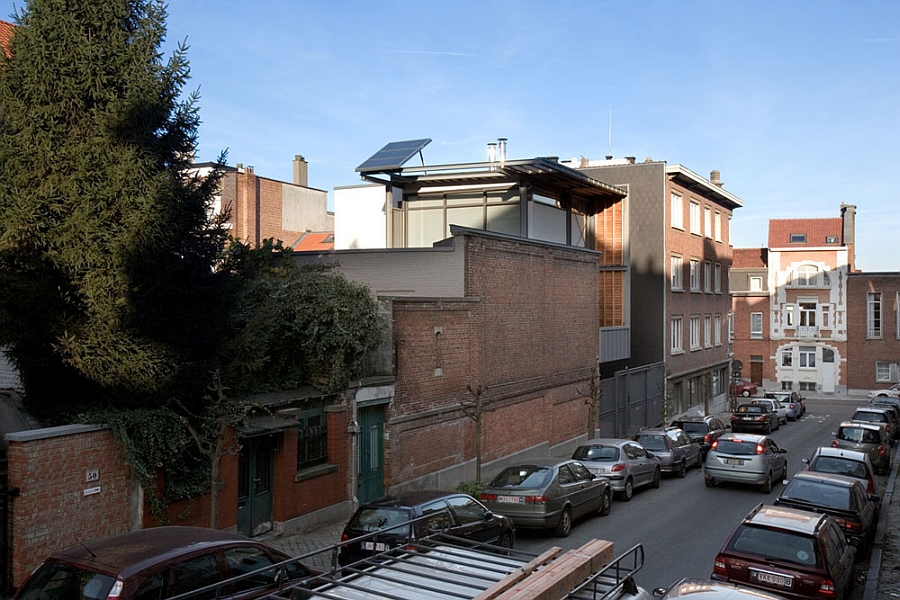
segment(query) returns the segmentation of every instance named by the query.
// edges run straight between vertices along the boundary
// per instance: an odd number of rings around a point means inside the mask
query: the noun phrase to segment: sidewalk
[[[863,586],[862,600],[898,600],[900,596],[900,493],[894,494],[900,463],[895,452],[894,465],[886,485],[880,520],[870,558],[865,582],[858,582],[854,597],[859,597],[859,586]],[[300,556],[320,550],[339,543],[344,524],[340,522],[311,531],[289,535],[282,535],[266,541],[293,556]],[[324,570],[330,569],[331,553],[317,553],[305,561],[311,566]],[[730,413],[725,413],[726,419],[730,421]]]

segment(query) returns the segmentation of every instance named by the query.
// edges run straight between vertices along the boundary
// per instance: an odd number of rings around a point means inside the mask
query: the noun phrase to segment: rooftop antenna
[[[612,110],[610,107],[609,112],[608,138],[608,151],[607,153],[610,158],[612,157]]]

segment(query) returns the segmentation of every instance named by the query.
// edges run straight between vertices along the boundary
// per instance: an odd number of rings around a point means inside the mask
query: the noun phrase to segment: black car
[[[466,494],[437,491],[415,491],[360,506],[348,522],[342,534],[339,561],[342,566],[438,532],[511,549],[515,539],[515,529],[511,519],[495,514],[486,508],[476,499]],[[381,533],[360,541],[353,540],[374,532]],[[412,524],[408,521],[429,516],[433,517],[421,519]]]
[[[767,435],[779,427],[779,418],[777,413],[772,410],[767,404],[755,403],[746,403],[738,406],[736,411],[732,413],[731,420],[731,427],[733,432],[759,432]]]
[[[844,531],[848,540],[858,548],[857,558],[861,558],[873,540],[877,523],[879,498],[874,494],[868,494],[864,483],[858,479],[834,474],[805,471],[798,473],[792,478],[774,503],[777,506],[786,506],[803,510],[831,515]]]
[[[725,424],[722,420],[715,416],[709,415],[707,416],[685,417],[681,419],[674,420],[671,425],[682,429],[692,440],[700,445],[701,451],[704,458],[712,445],[712,443],[729,430],[730,426]]]

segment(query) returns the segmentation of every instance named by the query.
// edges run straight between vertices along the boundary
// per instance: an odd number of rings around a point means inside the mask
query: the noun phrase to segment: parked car
[[[695,467],[699,468],[702,464],[702,456],[699,443],[694,443],[684,431],[676,427],[667,427],[663,428],[643,428],[632,438],[657,457],[663,472],[676,473],[678,477],[684,477],[688,468]]]
[[[508,548],[513,546],[515,538],[515,528],[512,519],[494,513],[468,494],[437,491],[416,491],[403,494],[375,502],[361,505],[352,516],[343,530],[338,562],[343,566],[440,531],[454,536]],[[378,535],[355,541],[355,539],[374,532],[383,532]]]
[[[657,588],[652,591],[652,595],[656,598],[667,600],[681,599],[689,595],[692,600],[784,600],[783,596],[767,593],[755,588],[732,583],[696,578],[684,578],[668,588]]]
[[[738,406],[731,416],[731,426],[732,432],[754,432],[759,431],[767,435],[779,427],[778,416],[768,405],[751,403],[745,403]]]
[[[788,421],[796,421],[802,417],[803,409],[802,403],[792,398],[798,394],[795,392],[766,392],[763,399],[770,399],[778,401],[784,409],[786,413],[786,417]]]
[[[870,422],[874,423],[883,424],[888,434],[888,439],[892,445],[897,436],[897,430],[895,426],[893,414],[889,409],[872,406],[868,406],[858,408],[854,411],[850,419],[852,421]]]
[[[704,460],[713,442],[730,429],[730,425],[726,424],[719,418],[713,415],[706,416],[686,417],[672,421],[671,425],[682,429],[694,442],[699,444]]]
[[[787,410],[780,401],[768,398],[762,398],[762,399],[752,401],[756,404],[766,404],[777,416],[777,425],[775,429],[779,428],[781,424],[786,424],[788,420],[787,414]]]
[[[843,532],[831,516],[785,507],[766,506],[761,504],[748,514],[726,540],[715,559],[712,579],[747,585],[792,598],[824,598],[845,599],[853,583],[856,548],[847,541]]]
[[[883,397],[894,398],[900,398],[900,383],[895,383],[887,388],[875,390],[868,392],[867,396],[872,399]]]
[[[102,600],[108,598],[127,600],[170,597],[246,574],[255,573],[252,577],[226,584],[220,595],[248,600],[276,592],[281,584],[302,579],[320,573],[298,562],[283,564],[290,556],[263,543],[222,531],[197,527],[167,526],[133,531],[76,544],[51,555],[32,573],[16,594],[16,600],[44,600],[48,598]],[[195,598],[206,600],[214,598],[215,591]]]
[[[840,475],[805,471],[797,473],[788,483],[774,502],[775,506],[784,506],[832,515],[843,530],[848,540],[858,548],[857,558],[861,558],[871,545],[878,522],[878,497],[873,494],[867,494],[864,484],[858,479]]]
[[[867,493],[876,495],[880,500],[884,494],[883,486],[876,480],[874,468],[867,453],[859,451],[828,447],[818,447],[809,458],[803,458],[801,462],[807,465],[807,470],[812,472],[831,473],[859,479],[865,484]]]
[[[748,397],[756,395],[758,391],[758,387],[751,381],[744,379],[737,380],[733,380],[730,386],[729,394],[736,396]]]
[[[875,405],[891,405],[900,410],[900,398],[880,395],[869,401],[870,404]]]
[[[853,421],[845,421],[840,424],[837,431],[831,434],[835,436],[831,446],[837,448],[862,451],[867,454],[875,470],[876,474],[887,475],[890,469],[890,461],[889,442],[885,428],[876,423]]]
[[[707,487],[714,487],[717,483],[722,481],[758,485],[763,493],[770,493],[773,483],[786,477],[787,467],[786,450],[779,447],[770,437],[750,434],[739,434],[732,433],[721,436],[714,444],[707,457],[704,469],[704,480]]]
[[[485,488],[479,497],[489,509],[511,517],[516,527],[552,529],[557,536],[564,537],[569,535],[574,520],[592,513],[603,515],[609,514],[612,500],[612,489],[609,479],[595,476],[580,462],[569,459],[538,459],[503,469]]]
[[[623,439],[602,438],[589,440],[576,448],[572,458],[580,462],[595,476],[608,478],[615,493],[626,502],[631,500],[635,489],[648,485],[652,488],[659,488],[661,471],[659,458],[635,441]]]

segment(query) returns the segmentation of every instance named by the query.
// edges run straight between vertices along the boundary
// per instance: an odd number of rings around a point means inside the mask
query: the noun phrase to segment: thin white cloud
[[[476,57],[478,54],[471,53],[467,53],[443,51],[413,50],[395,50],[391,53],[404,54],[433,55],[452,56],[472,58]]]

